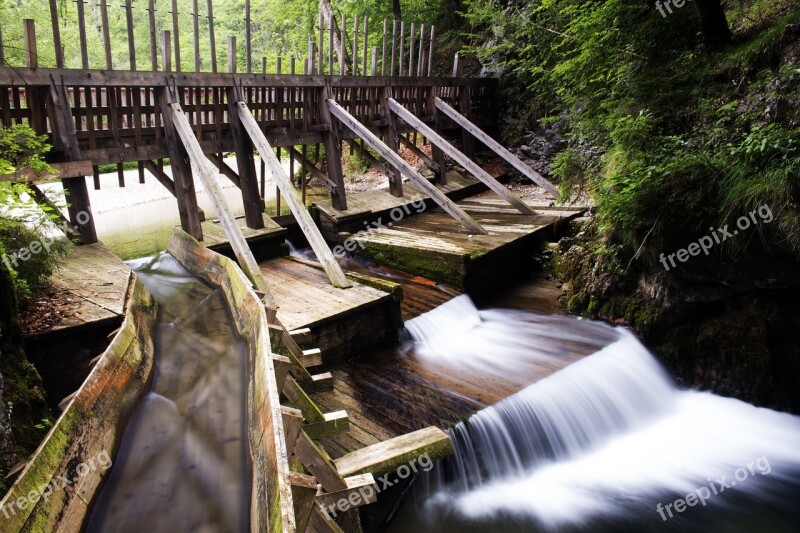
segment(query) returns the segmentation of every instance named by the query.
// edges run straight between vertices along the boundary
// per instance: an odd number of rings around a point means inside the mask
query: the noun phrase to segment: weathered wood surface
[[[371,257],[379,263],[395,267],[405,271],[448,283],[457,287],[465,287],[474,279],[493,275],[488,262],[517,247],[530,245],[541,236],[553,235],[556,227],[583,213],[582,208],[540,206],[534,215],[522,215],[492,192],[487,193],[460,201],[459,205],[489,231],[487,235],[475,235],[466,240],[459,225],[444,213],[438,210],[428,210],[423,213],[365,233],[352,235],[359,245],[354,253]]]
[[[289,177],[275,155],[272,149],[246,104],[242,102],[238,102],[237,106],[242,123],[266,164],[274,181],[277,185],[312,248],[334,287],[339,288],[347,288],[351,286],[313,221],[306,207],[294,188]]]
[[[237,331],[248,344],[250,356],[250,380],[248,390],[248,406],[250,425],[250,441],[253,464],[253,491],[251,513],[251,530],[256,531],[294,531],[295,523],[289,478],[288,456],[282,421],[282,413],[270,345],[269,327],[265,310],[260,299],[252,289],[250,282],[233,261],[207,249],[184,232],[176,229],[171,236],[168,251],[191,272],[213,285],[221,287],[230,307]]]
[[[435,101],[436,108],[441,111],[462,127],[465,131],[474,136],[492,150],[499,155],[520,172],[527,177],[546,190],[554,199],[560,197],[557,187],[544,178],[543,176],[527,165],[516,156],[488,135],[476,125],[445,102],[440,98],[436,96]]]
[[[446,195],[429,182],[392,150],[335,101],[329,98],[328,107],[333,115],[360,137],[406,177],[412,181],[451,216],[462,224],[471,234],[485,234],[486,230],[478,223],[449,199]]]
[[[70,247],[66,257],[60,266],[52,274],[50,281],[56,291],[63,293],[70,300],[62,309],[65,318],[59,323],[48,330],[54,332],[72,328],[93,327],[98,324],[121,319],[123,315],[130,268],[109,250],[99,243]]]
[[[3,527],[4,531],[77,531],[81,529],[97,490],[112,462],[128,420],[139,400],[146,391],[153,365],[154,349],[152,335],[156,322],[157,304],[141,282],[131,277],[132,289],[128,308],[123,325],[85,381],[70,402],[0,505],[6,512]],[[31,492],[40,494],[24,507],[12,502],[26,500]],[[75,467],[89,463],[95,465],[80,476]],[[45,498],[40,496],[50,482],[52,487]],[[62,478],[70,481],[65,484]]]
[[[431,426],[414,432],[409,433],[351,452],[336,460],[335,465],[341,476],[349,476],[368,473],[379,476],[394,471],[401,465],[408,464],[425,454],[431,461],[451,454],[453,450],[450,437],[439,428]]]
[[[531,215],[535,212],[521,199],[490,175],[431,128],[422,122],[394,99],[388,98],[389,109],[425,136],[455,161],[463,166],[471,174],[480,180],[491,190],[498,195],[523,214]]]

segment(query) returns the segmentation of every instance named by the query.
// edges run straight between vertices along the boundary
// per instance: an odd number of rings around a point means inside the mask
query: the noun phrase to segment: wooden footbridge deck
[[[87,177],[101,188],[98,165],[116,163],[121,186],[123,163],[136,162],[141,182],[150,174],[177,198],[182,230],[174,232],[168,249],[188,270],[224,292],[236,330],[248,345],[248,433],[253,473],[250,521],[252,531],[342,531],[322,507],[345,498],[353,508],[376,501],[375,478],[426,452],[432,459],[450,453],[452,444],[440,427],[523,386],[515,382],[488,396],[470,376],[439,369],[432,374],[410,361],[348,363],[329,373],[316,368],[348,359],[363,346],[364,331],[397,332],[401,291],[397,285],[343,272],[325,239],[351,241],[379,260],[436,277],[435,273],[395,259],[414,249],[449,268],[444,279],[462,286],[495,266],[479,257],[512,253],[539,231],[575,214],[575,210],[538,210],[526,204],[474,162],[475,139],[554,196],[557,189],[479,129],[493,124],[496,80],[481,78],[433,75],[434,30],[411,27],[406,41],[405,25],[384,26],[382,54],[373,47],[371,68],[367,69],[368,48],[361,53],[357,42],[367,43],[368,25],[354,27],[352,56],[345,53],[345,36],[336,30],[333,16],[321,21],[301,75],[292,60],[289,73],[255,73],[250,39],[246,39],[245,70],[238,73],[236,39],[229,39],[228,73],[218,73],[214,56],[211,72],[202,72],[196,52],[194,72],[182,71],[177,24],[160,35],[160,51],[151,17],[150,71],[139,71],[131,39],[129,71],[114,70],[105,15],[102,22],[106,63],[99,69],[89,68],[85,32],[81,32],[81,69],[69,69],[60,44],[57,2],[51,0],[56,65],[40,65],[34,20],[23,20],[24,64],[0,68],[0,119],[5,127],[24,122],[52,141],[51,163],[69,195],[68,219],[84,246],[97,242]],[[64,413],[3,502],[56,478],[101,449],[116,451],[132,409],[147,388],[153,361],[152,329],[157,305],[140,283],[134,282],[123,326],[81,389],[67,401]],[[98,470],[54,500],[42,500],[13,516],[12,529],[80,530],[102,486],[104,473]],[[276,256],[286,231],[264,214],[267,177],[278,187],[277,203],[285,202],[318,260],[314,264]],[[381,403],[360,395],[357,387],[368,381],[374,389],[406,390],[400,402],[411,401],[416,389],[427,394],[435,388],[450,390],[423,405],[427,415],[410,410],[393,422],[377,421]],[[348,196],[341,155],[346,143],[388,178],[386,190]],[[244,219],[234,219],[213,177],[224,175],[241,189]],[[330,190],[330,201],[316,205],[316,222],[305,205],[304,190],[308,176],[316,178]],[[200,180],[220,220],[208,221],[198,207],[194,182]],[[398,155],[403,143],[433,171],[432,181]],[[370,224],[386,212],[396,224],[360,236],[353,228]],[[20,172],[0,179],[29,182],[40,202],[51,201],[35,186],[40,177]],[[324,161],[308,158],[309,145],[324,146]],[[432,144],[430,157],[417,148],[418,136]],[[252,249],[266,247],[268,260],[258,263]],[[222,162],[225,153],[236,153],[236,170]],[[461,175],[448,172],[448,159],[463,169]],[[239,265],[212,250],[231,251]],[[299,192],[293,184],[295,163],[300,171]],[[290,173],[281,166],[281,155],[291,158]],[[471,197],[476,191],[487,189],[490,196]],[[393,214],[399,207],[405,214],[395,222]],[[162,171],[168,159],[172,179]],[[425,206],[412,215],[408,205]],[[0,64],[5,56],[0,35]]]

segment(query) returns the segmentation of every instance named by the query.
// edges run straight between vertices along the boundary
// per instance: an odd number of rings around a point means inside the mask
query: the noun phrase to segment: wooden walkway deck
[[[122,320],[130,271],[129,267],[109,250],[100,244],[72,246],[58,269],[51,276],[50,281],[56,290],[65,294],[70,301],[63,309],[64,319],[52,328],[47,334],[76,330],[90,329],[96,326]]]
[[[487,192],[459,201],[458,205],[489,231],[488,235],[469,235],[459,223],[439,208],[427,210],[423,213],[395,221],[385,218],[377,229],[351,234],[359,245],[353,252],[370,257],[383,264],[469,290],[485,289],[500,278],[508,278],[514,271],[523,271],[528,265],[524,255],[536,241],[556,235],[559,226],[580,215],[584,208],[534,206],[536,215],[521,214],[493,193]],[[497,276],[497,272],[503,272],[503,276]]]

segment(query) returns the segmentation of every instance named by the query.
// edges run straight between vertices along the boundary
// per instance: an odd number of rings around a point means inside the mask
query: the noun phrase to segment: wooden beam
[[[310,423],[325,422],[326,420],[324,414],[312,399],[308,395],[292,376],[288,376],[285,383],[282,391],[286,398],[302,412],[306,421]]]
[[[25,64],[30,69],[38,69],[38,56],[36,36],[35,23],[33,19],[23,19],[23,36],[24,44]]]
[[[171,6],[172,25],[173,31],[175,67],[174,66],[176,72],[181,72],[182,68],[181,62],[180,45],[180,40],[179,36],[180,26],[178,16],[178,0],[172,0]]]
[[[265,302],[271,307],[276,308],[275,300],[241,231],[229,210],[218,186],[213,177],[214,169],[209,160],[205,158],[202,150],[180,105],[176,103],[168,104],[168,112],[164,114],[170,116],[174,127],[193,164],[196,174],[202,182],[220,220],[236,257],[243,271],[256,289],[264,295]]]
[[[170,112],[169,96],[166,89],[159,89],[158,95],[165,135],[175,187],[182,228],[193,237],[198,240],[202,240],[203,236],[197,202],[188,154],[185,147],[181,143],[177,133],[177,126],[174,121],[174,113]]]
[[[318,485],[315,477],[303,474],[292,472],[290,476],[291,491],[295,517],[296,531],[301,532],[305,532],[312,513],[314,508],[316,494],[318,490]]]
[[[397,129],[397,125],[394,116],[388,108],[388,98],[393,96],[392,88],[388,86],[383,88],[379,89],[379,98],[381,114],[382,119],[386,121],[387,125],[384,129],[383,134],[386,143],[390,150],[396,153],[399,151],[399,143],[400,136]],[[396,197],[403,197],[403,185],[401,173],[397,168],[390,165],[389,184],[389,193]]]
[[[217,58],[215,38],[214,20],[213,11],[213,0],[207,0],[207,11],[209,35],[211,62],[212,73],[217,73]]]
[[[100,0],[101,22],[102,28],[103,46],[105,58],[105,66],[107,70],[113,70],[112,54],[111,47],[107,0]]]
[[[376,476],[395,471],[398,467],[408,464],[424,455],[431,461],[451,454],[453,450],[452,443],[448,435],[436,427],[431,426],[426,428],[353,451],[334,461],[339,474],[346,477],[369,472]]]
[[[438,164],[430,157],[421,150],[410,140],[406,136],[400,135],[399,136],[400,143],[403,145],[417,157],[421,160],[437,174],[439,174],[443,167]]]
[[[272,353],[274,371],[278,390],[282,390],[291,367],[291,362],[289,358],[285,356]]]
[[[306,533],[344,533],[337,523],[319,507],[315,506],[308,524],[306,531]]]
[[[349,419],[346,411],[341,410],[324,414],[325,421],[319,422],[315,422],[303,425],[303,429],[309,437],[315,440],[335,435],[349,430]]]
[[[398,169],[401,173],[413,182],[450,215],[457,220],[473,234],[486,234],[487,232],[482,226],[439,190],[381,141],[367,128],[360,123],[333,99],[327,99],[328,107],[333,115],[360,137],[393,166]]]
[[[388,99],[388,105],[392,111],[426,137],[454,160],[460,164],[470,173],[481,181],[491,190],[523,214],[530,215],[535,214],[534,210],[489,174],[432,129],[426,125],[394,99]]]
[[[228,118],[234,143],[241,192],[247,227],[253,229],[265,228],[263,216],[263,207],[258,188],[258,179],[253,154],[254,146],[248,133],[253,134],[246,127],[239,112],[240,105],[244,105],[237,93],[237,89],[232,87],[227,90],[228,112]],[[258,133],[263,136],[260,129],[253,118],[253,122]],[[249,118],[253,117],[248,112]]]
[[[50,0],[49,5],[50,7],[51,23],[55,54],[57,68],[64,68],[64,56],[61,42],[58,12],[58,0]]]
[[[322,447],[317,445],[304,431],[301,431],[295,445],[295,453],[300,459],[309,472],[316,477],[318,481],[327,492],[331,492],[347,489],[347,485],[328,455]]]
[[[290,209],[328,277],[332,285],[338,288],[347,288],[353,285],[348,281],[301,199],[292,185],[291,180],[278,160],[264,135],[247,106],[244,102],[238,102],[238,116],[244,129],[249,135],[267,166],[273,179],[283,195]]]
[[[153,72],[158,71],[158,38],[155,13],[155,0],[149,0],[147,9],[148,13],[148,19],[150,39],[150,55],[151,69]],[[81,4],[80,0],[78,3]]]
[[[347,488],[342,490],[331,492],[325,492],[316,496],[316,502],[324,508],[329,508],[336,505],[341,500],[348,500],[348,508],[356,507],[377,502],[378,487],[374,477],[371,473],[366,473],[344,478]],[[350,494],[357,494],[357,497],[350,498]],[[355,506],[351,501],[356,501]]]
[[[326,163],[330,180],[336,185],[336,190],[332,192],[331,198],[334,208],[343,211],[347,210],[347,203],[345,186],[344,181],[344,174],[341,161],[342,156],[341,151],[341,141],[339,135],[339,130],[333,124],[329,107],[326,103],[327,98],[332,98],[332,87],[329,85],[319,90],[318,101],[319,105],[318,109],[320,122],[328,127],[328,131],[323,133],[326,155]]]
[[[302,412],[298,409],[285,406],[281,406],[281,413],[287,452],[287,457],[291,457],[293,453],[294,447],[302,427],[303,417]]]
[[[296,150],[292,144],[286,147],[288,152],[292,159],[303,165],[303,169],[310,173],[324,184],[331,192],[335,194],[337,190],[337,186],[304,155]]]
[[[92,162],[87,160],[56,163],[50,163],[50,167],[55,171],[44,173],[38,175],[29,168],[18,169],[14,173],[4,174],[0,175],[0,181],[4,181],[24,183],[32,183],[49,181],[53,179],[57,178],[81,175],[90,175],[92,172]]]
[[[438,97],[436,97],[435,102],[436,108],[443,112],[467,132],[474,136],[524,175],[541,187],[545,189],[553,198],[559,198],[559,193],[557,187],[551,183],[541,175],[496,141],[465,117]]]

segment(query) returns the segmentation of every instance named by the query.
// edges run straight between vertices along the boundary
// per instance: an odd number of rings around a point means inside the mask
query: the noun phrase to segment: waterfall
[[[405,505],[389,531],[652,531],[792,531],[800,516],[795,503],[800,495],[800,417],[697,391],[680,390],[642,344],[628,331],[617,327],[614,340],[595,353],[481,411],[449,430],[456,451],[416,482],[415,494]],[[575,342],[593,333],[608,335],[606,328],[566,318],[503,310],[480,311],[464,296],[406,324],[417,356],[443,359],[478,369],[500,365],[505,373],[529,359],[553,352],[565,338]]]

